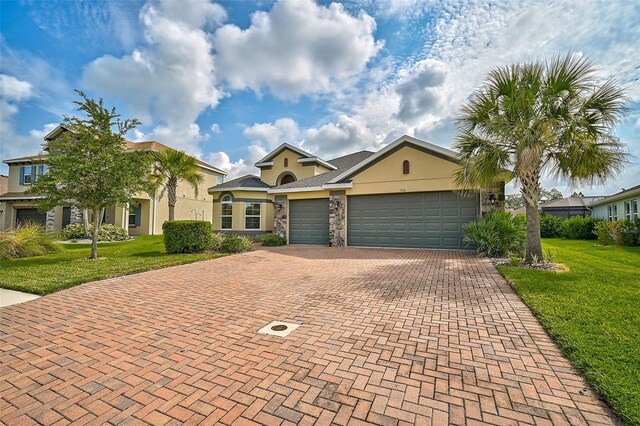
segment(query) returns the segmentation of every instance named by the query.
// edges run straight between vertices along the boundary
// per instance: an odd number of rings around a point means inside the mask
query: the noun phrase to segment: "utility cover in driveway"
[[[309,200],[294,200],[290,201],[289,212],[289,242],[295,244],[316,244],[329,245],[329,199],[311,199]]]
[[[436,192],[408,193],[348,197],[348,246],[425,248],[444,248],[457,249],[464,248],[462,225],[478,217],[479,204],[478,195],[463,196],[454,191]]]

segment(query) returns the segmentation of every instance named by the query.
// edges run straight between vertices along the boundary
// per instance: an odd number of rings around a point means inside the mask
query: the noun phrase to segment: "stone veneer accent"
[[[287,237],[287,225],[288,201],[286,196],[276,196],[274,200],[274,225],[275,233],[282,236]]]
[[[498,211],[505,211],[505,183],[503,181],[491,186],[483,188],[480,192],[481,208],[481,213],[483,216],[487,213]],[[490,198],[490,194],[494,194],[496,200],[494,204],[491,204]]]
[[[344,191],[331,191],[329,201],[329,242],[331,247],[344,247],[346,244],[346,211],[347,197]]]
[[[55,229],[55,213],[54,209],[52,209],[46,212],[46,231],[49,232],[53,232]]]
[[[71,212],[70,223],[73,224],[79,223],[82,224],[84,223],[83,218],[83,210],[78,208],[74,206],[71,207]]]

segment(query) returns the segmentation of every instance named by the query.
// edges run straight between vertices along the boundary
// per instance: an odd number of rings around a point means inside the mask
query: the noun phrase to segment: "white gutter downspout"
[[[152,230],[151,235],[155,235],[156,224],[157,208],[157,199],[155,194],[154,192],[153,201],[152,221]]]

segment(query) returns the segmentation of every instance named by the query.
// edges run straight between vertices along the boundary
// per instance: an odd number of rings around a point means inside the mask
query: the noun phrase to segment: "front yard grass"
[[[555,261],[565,264],[569,268],[569,272],[555,272],[505,267],[498,268],[513,284],[517,293],[537,316],[543,326],[577,368],[590,385],[597,390],[619,416],[628,424],[640,424],[640,247],[607,247],[597,246],[595,241],[586,241],[555,239],[547,239],[542,242],[546,253],[549,248],[556,256]]]
[[[87,282],[176,265],[224,256],[224,254],[216,253],[190,254],[165,254],[163,236],[141,236],[129,241],[109,243],[98,243],[98,260],[87,260],[90,253],[90,244],[61,244],[62,250],[53,254],[27,258],[8,260],[0,260],[0,287],[14,290],[43,295]]]

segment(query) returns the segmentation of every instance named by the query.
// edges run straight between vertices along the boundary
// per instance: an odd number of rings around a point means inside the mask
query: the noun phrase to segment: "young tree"
[[[105,208],[132,202],[133,195],[147,189],[151,168],[150,157],[147,153],[140,151],[127,152],[124,135],[141,123],[135,119],[121,120],[115,109],[109,109],[104,106],[102,97],[97,101],[87,97],[83,92],[76,90],[81,99],[74,102],[87,118],[81,118],[73,116],[64,118],[64,126],[71,130],[60,137],[44,144],[47,156],[45,161],[48,166],[48,172],[33,184],[30,192],[44,194],[45,198],[40,201],[40,209],[45,210],[64,204],[71,204],[92,213],[93,221],[92,245],[90,259],[97,259],[97,238]]]
[[[204,176],[200,171],[195,159],[181,151],[170,149],[165,150],[153,153],[155,162],[154,179],[154,186],[162,188],[158,198],[162,198],[166,191],[167,195],[169,212],[169,220],[174,220],[175,214],[174,212],[177,201],[177,185],[180,180],[187,182],[194,190],[196,198],[198,195],[198,185],[203,182]]]
[[[540,180],[547,173],[574,183],[587,183],[602,182],[621,169],[626,160],[624,146],[614,134],[614,128],[625,116],[627,99],[624,91],[613,78],[599,83],[595,76],[595,68],[590,61],[571,54],[564,57],[546,61],[511,65],[492,70],[486,80],[462,109],[461,116],[457,121],[458,129],[457,146],[462,158],[462,166],[456,175],[457,184],[462,188],[472,188],[490,183],[506,173],[517,179],[525,202],[527,226],[527,239],[526,260],[543,259],[541,243],[538,207],[541,193]]]

